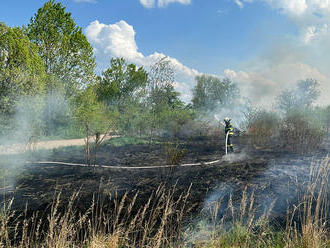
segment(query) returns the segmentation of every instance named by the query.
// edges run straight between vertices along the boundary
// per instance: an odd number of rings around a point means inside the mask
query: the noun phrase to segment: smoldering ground
[[[203,240],[209,240],[213,237],[229,230],[237,223],[246,227],[255,225],[264,220],[270,221],[271,225],[277,230],[283,230],[289,225],[288,218],[293,220],[298,227],[303,220],[305,201],[310,197],[314,199],[312,204],[315,208],[318,196],[322,197],[323,210],[313,209],[313,213],[322,215],[322,223],[328,223],[330,217],[327,212],[330,203],[326,200],[330,197],[329,185],[323,183],[330,179],[329,171],[330,165],[329,156],[320,154],[315,156],[294,156],[279,158],[275,158],[269,162],[265,171],[247,183],[239,180],[232,182],[224,182],[219,184],[215,189],[208,193],[205,199],[202,214],[188,228],[187,242],[192,243]],[[319,172],[324,173],[322,176]]]
[[[61,135],[59,128],[62,126],[61,120],[65,119],[70,124],[70,118],[64,118],[72,115],[70,105],[63,95],[58,92],[54,92],[45,95],[29,97],[22,96],[17,102],[15,108],[14,115],[10,117],[8,122],[8,115],[6,118],[10,127],[6,126],[6,131],[2,131],[0,138],[0,152],[1,158],[0,167],[2,183],[2,187],[1,194],[5,194],[10,190],[12,191],[16,184],[17,179],[22,171],[24,166],[33,158],[36,147],[36,142],[45,138],[47,133]],[[0,120],[3,124],[5,121]]]
[[[114,188],[119,188],[121,193],[128,191],[134,192],[139,191],[148,194],[161,183],[165,182],[169,184],[177,182],[179,190],[184,191],[193,183],[192,194],[190,203],[194,208],[195,215],[204,209],[210,209],[214,212],[216,208],[212,203],[222,201],[214,220],[219,220],[228,213],[228,203],[231,198],[233,209],[240,209],[242,193],[246,187],[248,196],[255,195],[254,201],[257,208],[256,219],[266,213],[273,217],[280,216],[275,221],[282,220],[288,205],[297,201],[298,194],[295,190],[295,185],[303,185],[309,174],[307,166],[311,162],[309,157],[292,156],[286,157],[285,153],[276,154],[258,153],[250,153],[249,149],[243,149],[247,144],[239,145],[239,138],[237,138],[238,148],[238,154],[226,156],[221,162],[209,167],[201,165],[195,168],[185,168],[175,167],[170,171],[166,169],[160,170],[153,170],[152,166],[161,163],[166,163],[163,150],[152,152],[145,147],[137,146],[125,147],[121,153],[116,150],[122,158],[114,157],[121,161],[117,165],[136,166],[143,162],[151,167],[146,171],[124,171],[119,169],[114,171],[98,168],[79,168],[67,166],[42,164],[23,166],[28,157],[23,157],[19,160],[17,156],[13,156],[12,164],[25,168],[24,174],[12,176],[6,176],[8,182],[13,179],[4,189],[8,197],[15,197],[19,202],[15,207],[23,209],[27,201],[32,210],[40,210],[48,206],[53,198],[54,191],[60,189],[64,190],[64,196],[68,198],[73,191],[82,187],[84,195],[80,206],[86,204],[93,194],[99,190],[100,180],[106,177],[106,182],[101,188],[108,191]],[[223,147],[225,138],[219,134],[210,142],[201,142],[190,154],[196,153],[194,159],[198,158],[207,161],[221,159],[224,154]],[[65,158],[69,162],[83,160],[82,152],[75,154],[67,150]],[[58,151],[51,154],[48,158],[52,160],[61,158],[65,151]],[[29,129],[29,124],[24,124],[19,132],[27,131],[25,137],[30,137],[33,130]],[[101,158],[110,157],[115,151],[105,147]],[[132,150],[136,150],[144,155],[136,158]],[[22,124],[25,119],[23,114],[18,119]],[[30,118],[31,114],[26,119],[26,123],[33,123]],[[26,114],[28,111],[23,108],[22,113]],[[241,116],[237,115],[235,119],[240,120]],[[224,223],[230,224],[230,219]],[[206,218],[207,225],[210,217]],[[60,114],[62,107],[58,107]],[[221,113],[224,117],[228,113]],[[197,218],[195,224],[201,219]],[[194,139],[192,143],[197,143]],[[193,234],[191,239],[195,239]]]

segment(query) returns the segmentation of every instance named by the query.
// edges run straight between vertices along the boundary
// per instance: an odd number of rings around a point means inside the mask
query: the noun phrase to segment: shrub
[[[282,147],[291,152],[302,153],[306,153],[314,151],[320,148],[322,142],[325,135],[325,131],[319,119],[314,115],[310,113],[305,113],[296,111],[287,114],[283,120],[280,126],[280,136],[279,136]]]
[[[179,143],[171,144],[173,143],[168,142],[165,147],[167,155],[167,164],[172,165],[176,165],[180,164],[187,150],[179,148]]]
[[[280,121],[279,117],[275,113],[262,110],[257,110],[250,114],[246,124],[250,143],[255,147],[266,147],[270,146],[272,141],[274,137],[278,133],[278,129]]]

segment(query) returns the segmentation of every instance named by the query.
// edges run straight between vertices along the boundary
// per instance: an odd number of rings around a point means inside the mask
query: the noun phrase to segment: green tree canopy
[[[236,101],[239,96],[239,91],[236,85],[228,79],[221,79],[217,77],[209,75],[196,76],[195,80],[197,83],[193,90],[193,98],[192,100],[194,108],[200,110],[205,111],[210,110],[210,111],[214,110],[219,107],[230,107]]]
[[[93,80],[95,65],[95,61],[92,47],[83,33],[81,27],[77,26],[70,13],[66,12],[61,3],[57,3],[53,0],[45,3],[43,7],[39,9],[31,20],[27,30],[30,40],[39,47],[39,52],[45,63],[47,73],[57,77],[62,83],[62,89],[67,97],[74,95],[81,87]],[[48,84],[48,90],[51,90],[54,86]]]
[[[105,105],[97,100],[97,96],[94,91],[93,87],[88,87],[82,91],[78,93],[77,97],[75,99],[76,106],[75,111],[75,116],[78,122],[87,128],[85,131],[92,132],[88,134],[94,134],[98,132],[102,133],[106,131],[109,126],[110,121],[109,117],[110,117],[109,113],[106,109]]]
[[[184,103],[179,99],[180,93],[174,90],[174,70],[172,66],[170,61],[165,57],[164,57],[152,65],[149,73],[148,86],[148,102],[153,109],[156,111],[165,107],[173,108],[171,109],[184,107]]]
[[[7,117],[14,114],[16,102],[23,96],[30,96],[41,93],[44,89],[45,75],[45,69],[43,61],[39,56],[37,47],[30,42],[28,38],[20,28],[12,28],[2,24],[0,26],[0,112]]]
[[[127,64],[123,58],[113,58],[110,62],[110,67],[102,73],[102,77],[99,77],[99,82],[97,86],[96,86],[99,99],[109,105],[123,105],[124,101],[132,100],[132,98],[138,98],[139,94],[145,88],[147,81],[148,76],[146,71],[142,67],[138,67],[134,64]]]

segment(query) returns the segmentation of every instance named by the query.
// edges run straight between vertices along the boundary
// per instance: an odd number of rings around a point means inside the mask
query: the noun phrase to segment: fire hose
[[[213,165],[223,161],[221,159],[208,162],[193,163],[187,164],[172,165],[154,166],[143,166],[135,167],[119,166],[99,165],[91,165],[74,163],[70,163],[53,161],[48,161],[30,162],[26,162],[29,164],[48,164],[67,165],[71,166],[92,167],[96,167],[112,169],[127,169],[131,170],[138,169],[149,169],[164,168],[183,167],[197,166],[208,165]],[[225,148],[226,156],[228,153],[228,146],[227,141],[228,143],[229,132],[227,132],[225,142]]]
[[[226,135],[225,144],[225,153],[227,156],[228,150],[228,142],[229,130]]]

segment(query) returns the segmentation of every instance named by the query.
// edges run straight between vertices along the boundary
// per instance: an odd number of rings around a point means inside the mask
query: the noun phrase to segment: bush
[[[262,110],[258,110],[251,112],[247,121],[247,127],[249,140],[251,144],[255,147],[266,147],[270,146],[274,137],[278,132],[279,124],[281,119],[275,113]]]
[[[291,152],[302,153],[306,153],[314,151],[320,148],[322,142],[324,138],[326,133],[319,118],[311,113],[305,113],[296,111],[287,114],[283,120],[280,126],[280,136],[279,136],[282,147]]]
[[[167,160],[167,164],[172,165],[179,165],[181,162],[187,150],[179,148],[179,143],[173,144],[169,142],[166,145]]]
[[[185,136],[185,134],[186,126],[193,121],[193,117],[191,112],[187,110],[183,109],[175,109],[177,110],[173,110],[168,113],[167,120],[164,120],[166,124],[165,125],[165,129],[168,134],[169,137],[174,138],[179,138]]]

